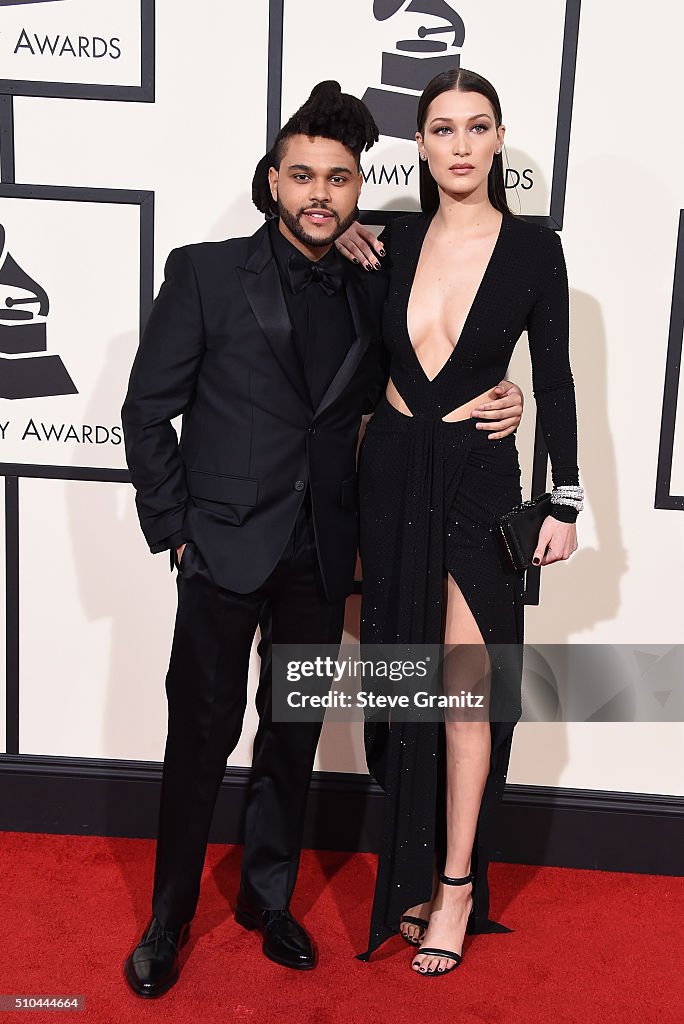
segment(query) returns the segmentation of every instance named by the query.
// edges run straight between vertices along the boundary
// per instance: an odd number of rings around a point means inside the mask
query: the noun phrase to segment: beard
[[[287,208],[278,200],[278,213],[283,222],[293,235],[303,244],[309,247],[325,247],[331,244],[350,227],[359,218],[359,209],[357,204],[347,217],[341,219],[337,211],[327,206],[313,204],[301,209],[295,214]],[[303,226],[300,219],[306,211],[319,208],[324,210],[332,216],[334,223],[334,227],[330,235],[323,239],[320,235],[316,236],[309,234]]]

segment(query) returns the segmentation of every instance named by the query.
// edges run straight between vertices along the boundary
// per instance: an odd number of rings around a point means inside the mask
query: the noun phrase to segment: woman
[[[386,392],[368,426],[360,449],[361,556],[364,575],[361,643],[444,643],[446,652],[443,686],[461,692],[484,680],[489,701],[486,719],[366,724],[368,768],[385,789],[385,814],[368,949],[362,960],[397,930],[418,949],[411,967],[426,976],[447,973],[460,964],[464,934],[510,930],[489,919],[487,868],[492,845],[493,813],[504,789],[514,723],[520,716],[523,628],[523,574],[508,566],[494,530],[495,520],[521,501],[520,472],[514,435],[493,439],[477,431],[472,413],[504,373],[520,333],[528,329],[535,397],[552,466],[554,514],[543,521],[534,562],[543,565],[567,558],[578,547],[574,522],[583,502],[578,482],[574,384],[568,357],[568,284],[560,239],[551,229],[526,222],[508,211],[501,155],[505,134],[498,97],[490,82],[462,68],[433,78],[418,101],[418,134],[422,213],[394,220],[375,245],[387,252],[389,281],[383,332],[392,359]],[[337,243],[346,256],[366,263],[368,235],[356,227]]]

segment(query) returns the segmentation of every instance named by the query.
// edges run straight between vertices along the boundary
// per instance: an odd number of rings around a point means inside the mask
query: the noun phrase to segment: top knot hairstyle
[[[353,152],[358,165],[362,151],[369,150],[379,137],[378,128],[368,107],[356,97],[342,92],[339,83],[335,81],[324,81],[315,86],[306,102],[287,122],[280,130],[271,148],[258,164],[252,181],[252,199],[256,207],[268,217],[278,216],[277,203],[273,200],[269,186],[268,173],[271,167],[279,168],[286,142],[290,137],[301,134],[310,137],[320,137],[340,142]]]

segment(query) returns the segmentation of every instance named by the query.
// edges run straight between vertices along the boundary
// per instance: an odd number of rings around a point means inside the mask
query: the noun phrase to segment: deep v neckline
[[[426,381],[431,384],[442,374],[451,361],[468,327],[474,310],[482,293],[493,263],[500,247],[506,224],[506,213],[502,211],[502,218],[495,243],[469,308],[458,337],[445,361],[433,377],[428,377],[413,344],[408,324],[408,319],[411,296],[426,237],[435,215],[434,214],[428,220],[420,242],[417,259],[410,277],[405,318],[405,328],[408,341],[416,363]]]

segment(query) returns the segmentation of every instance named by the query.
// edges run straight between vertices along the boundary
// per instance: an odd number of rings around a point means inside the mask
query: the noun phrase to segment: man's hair
[[[335,81],[324,81],[315,86],[306,102],[287,122],[280,130],[270,150],[257,165],[252,184],[252,199],[257,208],[268,217],[277,216],[278,210],[277,203],[273,200],[269,186],[268,173],[271,167],[278,169],[289,138],[296,135],[325,138],[340,142],[354,154],[358,166],[362,151],[369,150],[379,137],[378,128],[368,107],[356,97],[342,92],[339,83]]]

